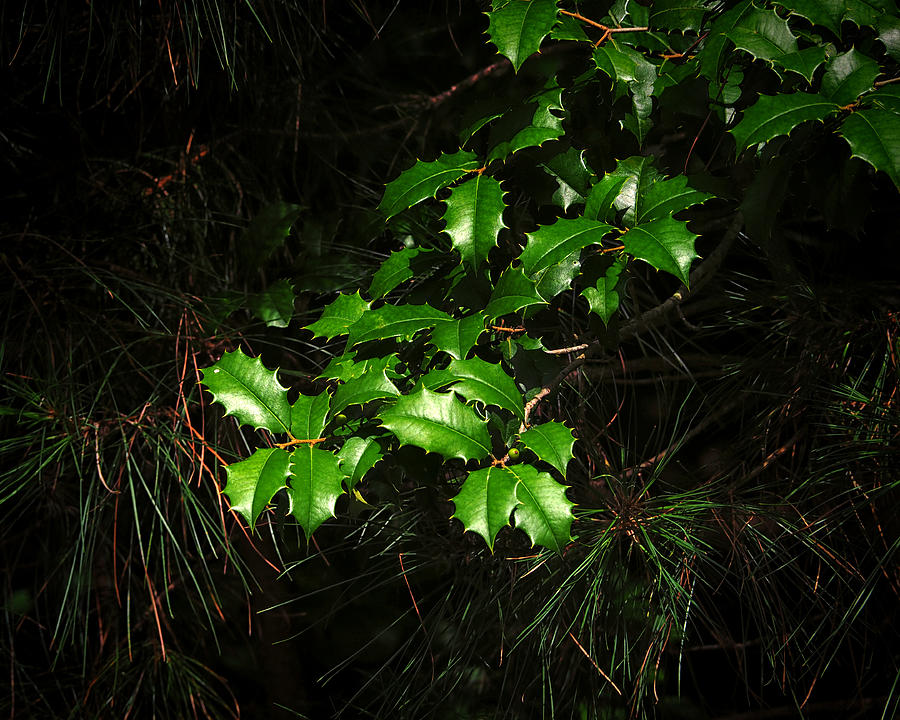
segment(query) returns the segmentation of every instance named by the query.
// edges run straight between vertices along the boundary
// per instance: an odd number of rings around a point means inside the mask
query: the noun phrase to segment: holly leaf
[[[718,86],[721,71],[731,42],[728,37],[728,33],[741,24],[750,14],[756,10],[751,0],[744,0],[737,5],[723,13],[713,22],[706,40],[698,56],[701,74],[711,81],[711,89]]]
[[[476,154],[461,150],[453,154],[443,154],[433,162],[417,161],[412,167],[401,173],[399,177],[387,184],[384,194],[378,208],[387,219],[427,198],[435,196],[438,191],[454,182],[479,166]]]
[[[519,503],[515,508],[514,515],[516,526],[527,533],[533,545],[541,545],[560,554],[571,539],[571,526],[574,519],[572,509],[574,505],[565,495],[567,487],[555,481],[548,473],[544,473],[529,465],[514,465],[507,469],[517,478],[516,497]]]
[[[687,176],[679,175],[668,179],[655,182],[649,185],[639,199],[640,203],[636,205],[638,224],[668,217],[689,207],[703,203],[713,197],[711,194],[697,190],[689,186]]]
[[[560,15],[557,23],[550,34],[551,39],[562,41],[566,40],[573,41],[590,41],[582,25],[577,19],[567,15]]]
[[[474,270],[487,261],[489,250],[496,246],[499,231],[505,227],[502,216],[505,208],[503,200],[504,193],[498,180],[480,174],[454,188],[446,201],[446,210],[443,217],[446,223],[444,231],[450,236],[453,247],[459,251],[463,264],[470,266]]]
[[[488,13],[489,23],[487,32],[491,41],[502,55],[508,58],[517,72],[527,58],[538,51],[542,41],[550,32],[557,20],[556,0],[532,0],[529,2],[513,1],[500,8]]]
[[[363,405],[374,400],[398,396],[400,392],[396,387],[387,377],[384,370],[368,372],[356,378],[349,380],[338,387],[334,394],[332,402],[332,412],[336,414],[353,405]]]
[[[553,421],[534,426],[519,435],[519,440],[540,459],[548,463],[558,470],[563,477],[565,477],[568,463],[573,457],[572,450],[575,440],[571,430],[560,422]]]
[[[593,185],[587,197],[585,206],[584,217],[591,220],[612,220],[615,214],[614,209],[615,201],[622,191],[623,186],[628,179],[627,176],[608,172],[599,182]]]
[[[791,94],[783,94],[772,96],[762,95],[754,105],[746,109],[740,122],[730,130],[736,141],[736,156],[747,147],[768,141],[780,135],[788,134],[800,123],[811,120],[822,120],[840,109],[839,105],[818,94],[798,92]]]
[[[257,449],[248,459],[231,464],[226,468],[227,478],[226,485],[222,492],[228,497],[232,510],[244,517],[252,532],[260,514],[279,490],[286,487],[286,481],[289,474],[290,455],[281,448]]]
[[[515,312],[525,307],[547,303],[537,291],[534,281],[525,276],[521,267],[514,267],[510,266],[502,273],[495,286],[487,306],[484,310],[485,315],[491,320],[504,315]]]
[[[549,302],[560,293],[570,288],[572,281],[581,268],[580,255],[579,249],[558,262],[534,274],[532,278],[535,282],[535,286],[538,293],[544,300]]]
[[[428,452],[436,452],[448,459],[480,460],[490,455],[491,442],[487,429],[487,423],[478,416],[473,408],[458,401],[453,393],[436,393],[424,388],[418,391],[401,397],[394,403],[377,414],[384,427],[393,432],[401,444],[411,444],[422,448]]]
[[[548,141],[557,139],[563,135],[562,119],[554,113],[564,111],[561,99],[562,90],[555,78],[551,78],[542,92],[532,97],[529,102],[536,103],[537,107],[531,118],[530,123],[518,129],[510,140],[498,143],[489,153],[486,161],[487,165],[497,159],[504,159],[510,154],[529,147],[538,147]]]
[[[263,292],[250,296],[248,304],[250,309],[256,317],[265,322],[267,326],[283,328],[288,326],[293,314],[295,297],[293,285],[285,279],[280,279],[269,285]]]
[[[395,337],[409,341],[419,331],[432,328],[441,323],[453,320],[449,315],[426,304],[420,305],[405,304],[403,305],[385,305],[378,309],[367,312],[349,328],[348,348],[369,340],[382,340]]]
[[[619,307],[620,297],[617,291],[620,276],[626,262],[618,258],[607,270],[604,276],[598,280],[595,287],[585,288],[581,293],[589,303],[590,311],[598,315],[606,325]]]
[[[244,232],[239,247],[239,253],[243,261],[255,268],[264,263],[275,250],[283,245],[293,225],[303,212],[303,208],[299,205],[283,202],[276,202],[265,206],[259,211]]]
[[[859,26],[867,26],[876,27],[884,17],[896,17],[898,13],[897,7],[894,0],[845,0],[846,11],[844,17]]]
[[[691,264],[697,257],[694,246],[696,235],[688,230],[685,222],[667,217],[636,226],[627,231],[622,237],[626,252],[660,270],[670,273],[680,280],[685,286],[689,286],[689,272]]]
[[[574,252],[579,251],[590,245],[601,243],[604,236],[616,230],[614,226],[580,217],[571,219],[561,219],[553,224],[539,227],[535,232],[527,234],[527,243],[519,258],[526,275],[533,275],[563,260]]]
[[[319,319],[304,328],[313,332],[313,337],[323,337],[329,341],[333,338],[347,333],[348,329],[368,310],[370,304],[361,297],[358,291],[351,295],[347,294],[341,294],[331,303],[325,307]]]
[[[327,393],[324,392],[315,396],[300,395],[291,407],[291,436],[296,439],[309,440],[320,438],[325,426],[331,400]]]
[[[226,352],[215,364],[202,370],[203,376],[200,382],[212,393],[214,400],[225,407],[225,415],[235,417],[241,425],[247,425],[257,429],[264,428],[274,433],[289,433],[291,412],[287,397],[287,388],[281,385],[274,371],[269,370],[263,366],[260,358],[251,358],[238,349],[230,353]]]
[[[648,97],[652,92],[657,76],[656,66],[649,62],[643,54],[626,45],[603,44],[595,48],[593,55],[596,66],[612,79],[614,96],[617,100],[628,92],[641,92]]]
[[[395,353],[382,357],[371,358],[356,362],[353,353],[346,353],[337,357],[333,357],[318,377],[340,380],[345,382],[354,378],[360,377],[367,373],[384,371],[395,366],[398,361]]]
[[[345,480],[348,490],[352,490],[357,483],[362,480],[368,471],[383,459],[382,449],[374,437],[351,437],[346,440],[341,448],[336,454],[341,463],[341,469],[345,476]]]
[[[700,28],[705,10],[700,0],[654,0],[650,14],[649,20],[651,28],[662,28],[681,31],[690,30],[696,30]]]
[[[435,253],[427,249],[414,247],[392,252],[375,273],[369,288],[369,295],[375,300],[382,298],[388,293],[417,274],[416,267],[425,263],[420,262]]]
[[[900,189],[900,115],[877,107],[852,113],[844,122],[838,131],[850,145],[853,156],[858,157],[889,176],[896,186]]]
[[[779,5],[788,9],[792,15],[798,15],[807,19],[810,23],[828,28],[839,38],[841,34],[841,23],[845,9],[845,0],[778,0]]]
[[[864,99],[868,102],[873,102],[875,107],[893,112],[900,115],[900,87],[888,85],[884,86],[873,92],[866,95]]]
[[[524,421],[524,412],[522,396],[511,377],[503,369],[501,365],[490,363],[476,357],[469,360],[452,360],[447,369],[453,380],[452,390],[470,402],[476,401],[508,410]]]
[[[337,499],[344,491],[342,482],[345,476],[340,467],[339,459],[333,453],[316,448],[311,445],[301,445],[291,453],[291,457],[288,495],[291,503],[291,512],[298,521],[305,534],[308,541],[317,528],[326,520],[334,516],[334,507]]]
[[[773,61],[786,54],[797,52],[798,47],[796,38],[789,29],[787,20],[779,17],[774,10],[760,10],[754,8],[752,12],[747,13],[726,35],[738,49],[745,50],[757,59]]]
[[[573,203],[584,202],[591,187],[592,174],[586,165],[584,159],[584,151],[580,151],[573,147],[569,147],[566,151],[555,156],[544,164],[545,171],[556,180],[558,188],[553,197],[553,201],[557,203],[566,211]]]
[[[477,342],[484,330],[486,317],[481,313],[475,313],[460,319],[439,324],[432,332],[431,341],[438,349],[449,354],[454,358],[460,360],[464,359]]]
[[[516,487],[519,481],[515,474],[505,467],[496,466],[482,469],[470,473],[457,494],[452,500],[456,509],[451,517],[459,519],[463,524],[465,530],[474,532],[483,537],[492,553],[496,536],[501,528],[509,525],[512,511],[519,502],[516,493]]]
[[[825,60],[827,55],[825,47],[819,46],[814,46],[782,55],[775,60],[775,63],[784,69],[798,74],[804,78],[808,83],[812,83],[814,73]]]
[[[854,102],[860,95],[873,88],[875,79],[881,71],[878,63],[874,60],[852,48],[847,52],[837,55],[830,60],[825,73],[822,78],[820,93],[823,97],[841,106]]]
[[[635,223],[641,212],[641,206],[650,189],[661,177],[660,173],[653,166],[654,158],[650,156],[633,156],[619,161],[615,170],[607,175],[616,178],[625,178],[623,183],[613,202],[617,210],[624,210],[623,221],[627,227]]]

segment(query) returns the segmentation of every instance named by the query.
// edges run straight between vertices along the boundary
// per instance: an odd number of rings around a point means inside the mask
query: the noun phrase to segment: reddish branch
[[[602,30],[603,34],[599,40],[594,44],[598,46],[607,40],[613,33],[636,32],[644,32],[649,30],[649,27],[630,27],[626,28],[618,27],[610,27],[581,15],[576,12],[572,12],[564,10],[558,10],[562,14],[570,16],[584,23]]]

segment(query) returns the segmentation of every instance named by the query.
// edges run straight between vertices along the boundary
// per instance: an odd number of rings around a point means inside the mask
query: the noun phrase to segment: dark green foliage
[[[0,551],[8,568],[3,651],[15,659],[7,710],[47,716],[271,716],[280,709],[311,717],[559,718],[893,717],[898,709],[897,619],[898,379],[900,286],[896,283],[900,133],[896,4],[879,2],[494,0],[463,8],[353,1],[337,18],[325,4],[248,2],[227,6],[182,2],[145,9],[19,2],[0,11],[21,21],[4,35],[15,111],[2,129],[18,189],[3,196],[9,311],[4,334]],[[30,129],[41,112],[78,141],[64,154]],[[125,27],[127,42],[97,44],[98,32]],[[136,145],[108,130],[136,122]],[[73,114],[36,103],[54,97]]]

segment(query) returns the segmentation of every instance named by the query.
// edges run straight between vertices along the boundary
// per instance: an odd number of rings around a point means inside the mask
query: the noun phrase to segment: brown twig
[[[610,27],[586,17],[578,13],[564,10],[559,10],[560,14],[568,15],[584,23],[597,28],[603,30],[603,34],[599,40],[594,45],[598,46],[607,40],[609,36],[615,33],[634,32],[642,32],[649,31],[649,27],[629,27],[625,28],[619,27]]]

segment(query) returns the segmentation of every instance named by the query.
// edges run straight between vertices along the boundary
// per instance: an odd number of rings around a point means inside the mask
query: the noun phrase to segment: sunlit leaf
[[[335,392],[332,402],[332,413],[338,413],[352,405],[363,405],[374,400],[397,396],[401,393],[387,377],[384,370],[367,372],[359,377],[347,381],[339,386]]]
[[[290,500],[291,513],[298,521],[308,540],[323,522],[334,516],[334,508],[338,497],[344,492],[343,481],[345,474],[341,469],[339,459],[333,453],[319,449],[309,444],[299,445],[291,454],[288,496]]]
[[[484,331],[486,318],[482,313],[476,313],[466,317],[437,325],[432,332],[431,341],[438,349],[447,353],[453,357],[460,360],[464,359],[469,352],[475,345]]]
[[[362,298],[358,291],[351,294],[341,294],[324,309],[320,319],[304,328],[313,332],[313,337],[323,337],[330,340],[334,337],[346,334],[350,326],[354,324],[364,313],[369,307],[369,303]]]
[[[518,437],[522,443],[536,454],[538,458],[548,463],[558,470],[565,478],[567,465],[573,456],[572,451],[575,441],[571,430],[562,423],[553,421],[533,426]]]
[[[330,407],[331,399],[327,392],[314,396],[300,395],[291,407],[291,435],[297,439],[316,439],[320,437],[325,426]]]
[[[499,231],[504,227],[503,214],[505,207],[503,200],[504,193],[498,180],[478,173],[474,178],[470,179],[453,189],[446,201],[447,207],[443,217],[446,223],[444,231],[450,236],[453,247],[459,252],[463,263],[476,270],[487,261],[489,250],[496,246]]]
[[[607,270],[604,276],[598,280],[595,286],[586,288],[581,293],[589,303],[590,311],[596,313],[603,321],[607,325],[612,316],[619,307],[620,297],[618,292],[619,278],[625,264],[624,260],[616,260]]]
[[[825,98],[839,105],[846,105],[853,102],[861,95],[872,88],[875,80],[881,71],[877,62],[852,48],[848,51],[835,56],[829,62],[821,83],[820,94]]]
[[[502,55],[508,57],[516,72],[528,57],[537,52],[543,39],[549,34],[557,19],[556,0],[530,0],[526,2],[517,0],[507,4],[503,7],[488,13],[489,20],[488,33],[491,41]]]
[[[515,465],[508,468],[518,481],[516,488],[516,497],[519,503],[514,509],[515,526],[526,532],[534,545],[540,545],[559,553],[572,541],[571,528],[574,517],[572,511],[573,504],[566,496],[567,487],[554,480],[548,473],[544,473],[529,465]]]
[[[889,176],[896,186],[900,189],[900,115],[890,111],[877,108],[873,108],[852,113],[838,130],[850,145],[853,156],[858,157]]]
[[[516,486],[519,481],[515,474],[505,467],[489,467],[469,473],[458,494],[452,500],[456,509],[452,516],[462,522],[465,530],[475,532],[483,538],[492,552],[496,536],[501,528],[509,525],[512,511],[519,502],[516,495]]]
[[[502,273],[495,286],[487,306],[484,311],[488,319],[494,319],[532,305],[545,304],[545,301],[537,291],[534,281],[524,275],[522,268],[518,267],[509,267]]]
[[[593,244],[601,244],[603,237],[617,229],[615,227],[598,221],[581,218],[559,219],[553,224],[539,227],[536,231],[527,234],[528,241],[519,258],[526,274],[533,275],[561,261],[574,252]]]
[[[378,309],[368,311],[349,328],[348,348],[372,340],[382,340],[396,337],[402,340],[410,340],[419,331],[432,328],[441,323],[453,320],[449,315],[426,304],[420,305],[405,304],[403,305],[385,305]]]
[[[770,140],[780,135],[788,134],[800,123],[812,120],[823,120],[840,109],[839,105],[818,94],[798,92],[791,94],[781,94],[773,96],[762,95],[755,104],[744,111],[743,117],[737,125],[730,130],[736,139],[736,154],[740,154],[745,148]]]
[[[465,175],[469,172],[478,168],[479,164],[475,154],[461,150],[451,155],[444,154],[434,161],[426,162],[419,160],[410,168],[401,173],[399,177],[388,183],[378,208],[387,219],[427,198],[433,197],[437,192]]]
[[[689,282],[689,273],[692,262],[698,257],[695,251],[694,244],[697,236],[688,230],[685,222],[668,217],[638,225],[626,232],[621,238],[628,253],[660,270],[670,273],[687,286]]]
[[[345,480],[348,490],[352,490],[355,485],[362,480],[368,471],[384,458],[381,447],[374,437],[351,437],[346,440],[340,450],[336,453],[341,462],[341,469],[345,476]]]
[[[226,468],[227,482],[223,492],[229,499],[232,510],[240,514],[247,522],[252,531],[259,516],[278,491],[286,486],[286,481],[289,474],[290,455],[281,448],[257,449],[248,459],[231,464]]]
[[[487,429],[487,423],[478,416],[473,408],[460,402],[453,393],[436,393],[424,388],[416,392],[398,398],[396,402],[385,408],[378,415],[384,427],[393,432],[402,444],[411,444],[442,455],[446,458],[460,458],[464,460],[483,459],[490,454],[491,444]]]
[[[225,407],[226,414],[235,417],[240,424],[249,426],[255,429],[264,428],[274,433],[288,433],[291,421],[291,411],[287,396],[287,388],[281,385],[274,371],[269,370],[263,366],[260,358],[251,358],[238,349],[232,352],[227,352],[213,365],[202,370],[203,376],[201,382],[212,393],[214,400]]]

